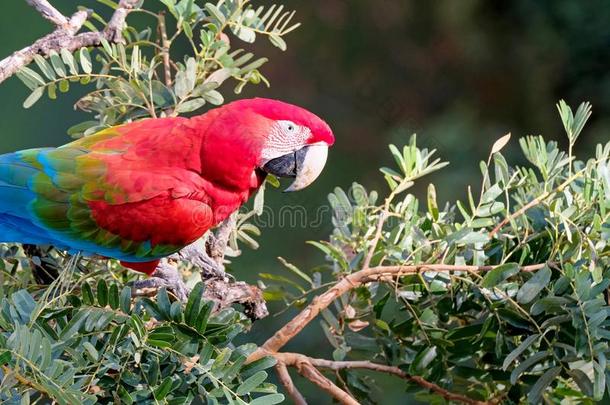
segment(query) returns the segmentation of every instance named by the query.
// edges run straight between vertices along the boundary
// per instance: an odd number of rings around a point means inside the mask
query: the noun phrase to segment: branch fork
[[[43,17],[55,25],[55,30],[49,34],[37,40],[32,44],[16,52],[0,61],[0,83],[7,79],[32,62],[36,55],[48,56],[52,51],[59,52],[63,49],[73,52],[83,47],[100,46],[103,39],[111,42],[118,43],[123,41],[122,34],[127,16],[136,6],[139,0],[121,0],[104,31],[100,32],[86,32],[78,34],[78,32],[92,14],[92,10],[81,10],[76,12],[69,18],[65,16],[54,7],[46,0],[25,0],[28,4],[38,11]]]
[[[303,376],[333,396],[339,403],[351,405],[358,403],[350,394],[327,379],[317,368],[323,368],[337,371],[343,369],[366,369],[391,374],[417,384],[441,396],[447,400],[473,405],[492,405],[499,402],[495,399],[484,401],[479,401],[460,394],[451,392],[436,384],[426,380],[421,377],[408,374],[397,367],[365,361],[334,361],[312,358],[301,354],[280,352],[279,350],[309,324],[319,313],[330,305],[335,300],[347,292],[369,282],[394,280],[405,275],[416,274],[425,271],[448,272],[470,272],[474,273],[492,271],[496,266],[484,266],[429,264],[416,265],[368,267],[348,275],[325,292],[315,297],[309,305],[290,321],[280,329],[252,354],[247,361],[251,362],[266,356],[274,357],[277,361],[276,369],[279,375],[279,379],[295,402],[301,404],[302,395],[295,388],[285,367],[289,366],[293,367]],[[546,263],[522,266],[520,271],[531,272],[539,270],[546,266]]]

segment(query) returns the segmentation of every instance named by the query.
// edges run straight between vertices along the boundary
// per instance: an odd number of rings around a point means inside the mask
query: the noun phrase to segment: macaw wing
[[[187,240],[205,232],[206,222],[210,222],[211,210],[202,198],[194,199],[190,198],[196,185],[196,173],[179,167],[170,169],[146,160],[149,147],[137,144],[142,137],[142,126],[130,125],[125,127],[111,128],[56,149],[49,148],[28,150],[0,156],[0,229],[3,235],[1,240],[53,244],[67,248],[105,255],[130,261],[138,261],[165,256],[179,249]],[[185,222],[181,232],[172,233],[169,225]],[[193,211],[199,212],[198,217],[192,215]]]

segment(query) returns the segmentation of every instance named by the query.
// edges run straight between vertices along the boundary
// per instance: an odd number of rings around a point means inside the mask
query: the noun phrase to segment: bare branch
[[[217,279],[212,279],[204,280],[205,287],[204,294],[204,298],[215,301],[218,309],[229,307],[235,303],[241,304],[244,308],[244,314],[253,320],[261,319],[269,315],[262,292],[258,287],[250,285],[244,282],[231,282],[224,279]]]
[[[380,212],[376,230],[375,234],[368,252],[363,263],[362,268],[368,268],[374,255],[377,246],[381,238],[384,224],[388,213],[388,208],[390,204],[386,203],[386,207]]]
[[[331,395],[340,403],[346,405],[359,405],[359,403],[349,394],[340,388],[327,378],[307,360],[307,356],[302,356],[306,359],[299,358],[292,364],[301,375],[309,380]]]
[[[218,226],[215,233],[211,235],[208,248],[210,257],[219,265],[222,266],[224,261],[225,254],[231,234],[237,225],[236,220],[237,213],[233,213]]]
[[[157,15],[158,21],[158,28],[161,40],[161,46],[162,48],[161,53],[163,61],[164,75],[164,81],[166,86],[171,87],[172,85],[172,81],[170,59],[170,48],[171,44],[169,40],[167,35],[167,31],[165,19],[165,13],[162,12]]]
[[[50,21],[55,25],[59,27],[63,26],[68,24],[68,19],[60,12],[54,7],[46,0],[25,0],[29,5],[34,8],[46,19]]]
[[[111,42],[115,42],[119,43],[123,41],[122,35],[122,31],[124,27],[126,18],[130,11],[135,7],[139,0],[121,0],[118,6],[104,31],[104,35],[107,40]]]
[[[419,376],[414,376],[407,373],[397,367],[365,361],[334,361],[323,359],[312,358],[298,353],[285,353],[280,352],[276,353],[268,353],[273,356],[278,360],[278,364],[282,364],[294,366],[300,363],[308,363],[315,367],[328,369],[337,371],[345,369],[365,369],[394,375],[417,384],[441,396],[449,401],[457,401],[472,405],[487,405],[494,404],[494,401],[480,401],[458,394],[449,391]]]
[[[283,362],[279,361],[275,366],[279,381],[281,382],[285,389],[287,394],[288,394],[296,405],[307,405],[306,401],[302,395],[295,386],[290,375],[286,366]]]
[[[295,336],[324,309],[328,307],[334,300],[348,291],[368,282],[394,278],[410,274],[414,274],[424,271],[451,272],[457,271],[474,272],[483,272],[493,270],[496,266],[480,266],[433,264],[424,264],[420,265],[396,266],[381,266],[364,269],[348,275],[324,293],[314,298],[311,303],[296,316],[279,330],[249,357],[248,361],[254,361],[264,356],[266,352],[276,352]],[[547,264],[539,264],[521,267],[520,271],[529,272],[539,270]]]
[[[122,41],[121,33],[125,24],[125,19],[128,14],[135,6],[138,0],[121,0],[105,30],[101,32],[87,32],[76,35],[90,15],[90,11],[81,10],[77,12],[68,20],[45,0],[25,0],[47,19],[55,23],[57,27],[55,31],[37,40],[33,44],[15,52],[11,55],[0,61],[0,83],[10,77],[33,61],[35,55],[47,56],[53,51],[58,52],[63,49],[73,52],[83,47],[99,46],[103,38],[113,43]]]

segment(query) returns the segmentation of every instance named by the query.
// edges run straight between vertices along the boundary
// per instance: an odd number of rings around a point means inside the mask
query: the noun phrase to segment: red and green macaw
[[[63,249],[119,259],[127,267],[150,274],[154,271],[160,259],[178,251],[196,240],[235,211],[261,186],[267,173],[296,179],[286,191],[300,190],[313,182],[323,169],[329,147],[334,141],[333,133],[324,121],[305,109],[275,100],[257,98],[237,101],[189,119],[180,117],[148,119],[106,129],[57,148],[38,148],[0,155],[0,241],[53,245]]]

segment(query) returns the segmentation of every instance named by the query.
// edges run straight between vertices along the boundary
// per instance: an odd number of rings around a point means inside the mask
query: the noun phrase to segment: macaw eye
[[[286,121],[281,121],[279,122],[284,131],[288,133],[294,133],[296,132],[298,128],[296,124],[291,121],[285,120]]]

